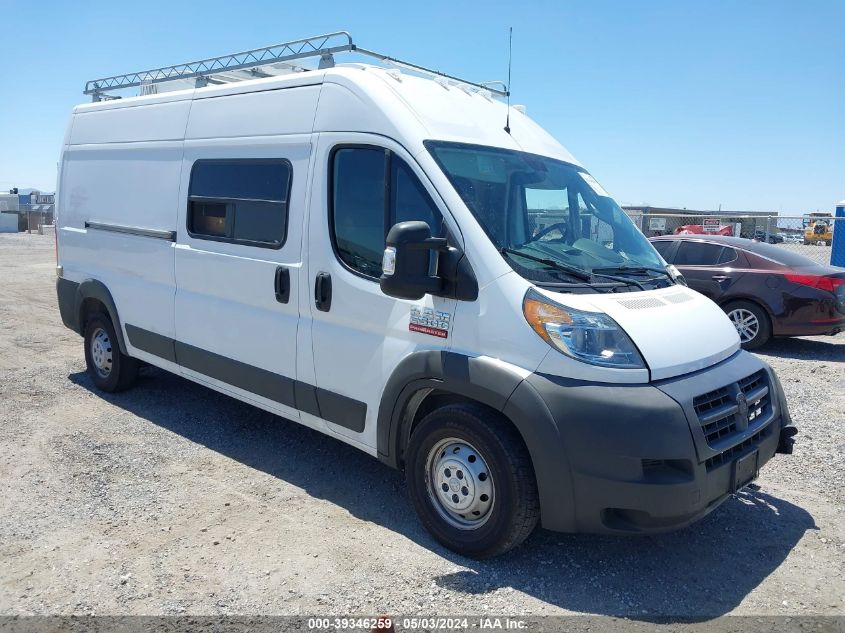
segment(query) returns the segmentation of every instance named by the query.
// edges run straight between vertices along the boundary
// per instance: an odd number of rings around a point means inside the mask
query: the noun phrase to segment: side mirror
[[[428,223],[420,221],[408,221],[395,224],[390,230],[386,239],[386,246],[383,257],[383,273],[380,279],[380,286],[385,295],[406,299],[420,299],[426,294],[442,294],[443,281],[437,274],[437,266],[432,267],[432,251],[445,253],[449,251],[447,240],[443,238],[433,238]]]

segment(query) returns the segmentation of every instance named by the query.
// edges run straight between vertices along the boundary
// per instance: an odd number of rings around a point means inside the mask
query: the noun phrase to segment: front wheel
[[[758,305],[749,301],[734,301],[722,307],[735,327],[740,338],[742,348],[748,350],[757,349],[766,343],[771,337],[771,327],[769,318],[764,309]]]
[[[539,503],[533,467],[526,449],[516,430],[501,416],[481,406],[472,404],[455,404],[442,407],[427,415],[413,432],[406,456],[406,478],[411,500],[424,526],[441,543],[457,553],[475,558],[487,558],[501,554],[517,546],[530,535],[539,520]]]

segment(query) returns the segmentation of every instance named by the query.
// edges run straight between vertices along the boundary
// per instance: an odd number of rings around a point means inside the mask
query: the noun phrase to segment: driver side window
[[[429,224],[433,235],[440,235],[442,230],[442,216],[422,185],[409,166],[391,151],[372,146],[338,147],[332,154],[331,165],[330,227],[337,257],[351,270],[369,278],[377,279],[382,273],[382,256],[388,231],[395,223],[411,220],[421,220]]]

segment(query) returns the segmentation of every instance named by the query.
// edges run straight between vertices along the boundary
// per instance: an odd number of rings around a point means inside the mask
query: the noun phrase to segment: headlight
[[[630,338],[614,320],[605,314],[577,310],[557,304],[533,290],[529,290],[525,296],[523,304],[524,316],[535,332],[555,348],[572,358],[595,365],[616,368],[637,369],[646,368],[643,360]]]

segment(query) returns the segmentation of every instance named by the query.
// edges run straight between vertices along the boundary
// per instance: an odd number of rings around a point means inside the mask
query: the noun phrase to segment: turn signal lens
[[[644,362],[632,341],[617,323],[606,314],[577,310],[559,305],[533,290],[529,290],[526,294],[523,303],[524,316],[529,324],[539,336],[556,349],[577,360],[596,365],[617,368],[645,368]]]
[[[563,324],[572,325],[572,320],[571,315],[563,308],[547,302],[535,295],[534,297],[530,291],[526,295],[523,306],[524,313],[528,322],[537,334],[551,344],[551,340],[546,328],[546,324]]]
[[[395,274],[396,255],[396,251],[395,247],[388,247],[384,249],[382,266],[383,274],[389,276]]]

